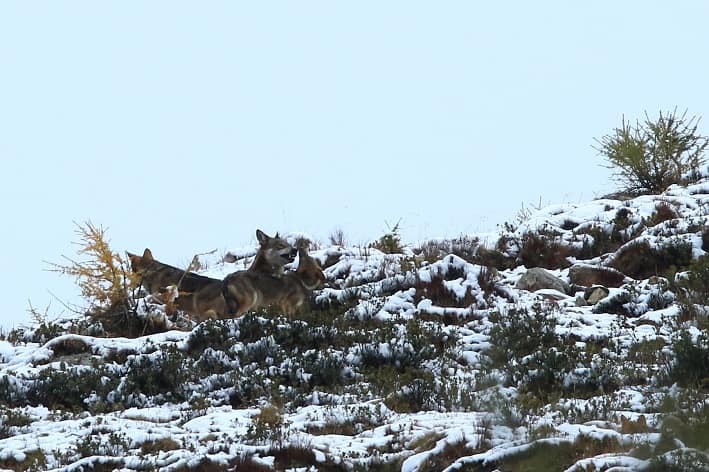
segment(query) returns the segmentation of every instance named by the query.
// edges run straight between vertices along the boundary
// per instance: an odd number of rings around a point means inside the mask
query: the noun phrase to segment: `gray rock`
[[[569,285],[564,281],[555,276],[543,268],[532,268],[527,270],[517,282],[516,287],[520,289],[531,291],[536,291],[542,289],[552,289],[567,294],[569,293]]]
[[[588,303],[588,304],[593,305],[597,303],[602,299],[608,296],[609,292],[609,289],[603,286],[594,286],[587,289],[584,293],[584,297]]]

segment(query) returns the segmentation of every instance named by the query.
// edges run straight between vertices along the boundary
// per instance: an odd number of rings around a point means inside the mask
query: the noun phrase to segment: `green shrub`
[[[127,369],[121,389],[121,393],[127,397],[144,395],[148,397],[162,395],[165,399],[173,401],[183,401],[187,399],[187,393],[186,384],[190,377],[191,370],[184,353],[173,346],[162,346],[160,350],[150,354],[141,355],[130,358],[126,364]]]
[[[677,284],[679,289],[679,301],[687,318],[696,319],[700,318],[705,321],[709,313],[709,256],[705,255],[695,260],[689,265],[688,272],[685,278],[680,279]]]
[[[202,323],[195,328],[190,335],[187,342],[190,354],[198,353],[208,348],[219,350],[227,350],[235,341],[232,326],[232,320],[209,320]]]
[[[64,409],[72,411],[83,411],[89,409],[89,404],[85,401],[94,394],[103,399],[118,384],[118,380],[105,369],[98,369],[87,367],[73,367],[66,370],[60,370],[48,368],[41,371],[36,379],[31,385],[27,393],[27,401],[33,405],[43,405],[51,409]]]
[[[619,383],[616,374],[609,363],[598,357],[588,354],[584,355],[571,339],[562,337],[555,332],[556,318],[552,312],[536,305],[531,311],[524,309],[509,310],[504,316],[499,313],[492,313],[489,320],[494,324],[489,333],[491,346],[487,351],[489,366],[500,371],[506,378],[506,383],[519,388],[520,393],[528,393],[543,401],[548,401],[563,393],[573,396],[586,396],[600,390],[607,391],[618,389]]]
[[[373,247],[387,254],[399,254],[403,252],[403,247],[401,243],[400,232],[400,222],[398,222],[375,242],[371,244]]]
[[[318,386],[329,387],[343,384],[343,372],[345,364],[342,358],[330,352],[313,352],[312,354],[305,356],[306,371],[311,374],[309,384],[313,387]]]
[[[672,348],[675,358],[674,362],[669,367],[668,372],[670,380],[684,387],[691,386],[700,386],[709,387],[709,336],[706,332],[702,332],[697,336],[696,340],[692,340],[692,337],[688,331],[684,330],[673,340]]]
[[[709,142],[708,138],[697,133],[699,120],[696,116],[687,117],[687,111],[678,116],[676,111],[660,113],[659,118],[653,120],[645,113],[645,122],[636,121],[635,126],[623,118],[621,127],[614,129],[612,133],[596,140],[595,148],[609,163],[609,168],[617,170],[615,175],[624,186],[624,190],[633,194],[658,193],[663,191],[671,184],[681,183],[684,176],[689,175],[696,179],[705,160],[703,156]]]

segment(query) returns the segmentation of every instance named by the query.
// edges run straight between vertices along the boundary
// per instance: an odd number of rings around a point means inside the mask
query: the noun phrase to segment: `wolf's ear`
[[[144,259],[149,260],[153,260],[152,251],[151,253],[150,249],[146,248],[144,251],[143,256]]]
[[[256,232],[256,236],[259,243],[263,245],[264,244],[270,239],[264,232],[257,228]]]

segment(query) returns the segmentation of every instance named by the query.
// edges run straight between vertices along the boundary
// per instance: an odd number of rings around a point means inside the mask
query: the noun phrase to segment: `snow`
[[[660,440],[658,396],[678,394],[674,389],[658,390],[652,382],[622,385],[608,392],[595,392],[584,397],[561,397],[507,424],[499,418],[514,417],[514,400],[520,396],[519,387],[498,385],[507,372],[488,369],[494,314],[509,316],[517,310],[546,308],[555,321],[554,333],[585,354],[590,361],[569,371],[563,383],[568,389],[585,379],[600,361],[629,367],[628,351],[639,342],[657,340],[670,343],[681,318],[681,309],[665,279],[631,281],[619,288],[609,287],[609,294],[595,306],[576,306],[576,297],[547,288],[531,293],[513,288],[526,269],[519,265],[490,275],[495,290],[485,292],[479,280],[485,268],[452,254],[430,263],[420,261],[410,246],[400,254],[385,254],[373,248],[327,247],[310,251],[319,261],[337,260],[324,270],[330,286],[314,294],[318,306],[352,303],[342,316],[355,326],[391,327],[379,338],[366,339],[353,346],[308,346],[306,353],[315,357],[326,353],[343,362],[342,375],[350,377],[360,389],[330,389],[328,385],[314,386],[306,397],[280,409],[284,436],[278,446],[304,447],[314,452],[316,463],[366,466],[376,460],[398,460],[404,472],[422,471],[427,463],[455,445],[467,451],[446,466],[445,471],[463,470],[469,463],[490,467],[538,445],[556,445],[581,439],[618,441],[622,450],[579,459],[565,470],[641,470],[649,462],[627,454],[631,446],[641,441],[653,444]],[[121,470],[154,469],[168,471],[197,465],[204,458],[224,464],[246,455],[263,466],[276,467],[270,440],[254,440],[253,431],[269,402],[262,396],[233,407],[228,398],[235,379],[263,377],[263,384],[284,398],[288,385],[272,384],[291,366],[299,367],[287,382],[308,384],[315,375],[289,357],[279,363],[269,351],[280,348],[272,333],[260,339],[236,342],[228,351],[207,347],[200,356],[212,362],[215,371],[195,385],[186,385],[186,401],[143,395],[139,403],[104,412],[99,409],[76,412],[52,410],[52,405],[0,407],[0,462],[23,463],[39,450],[46,456],[48,470],[76,470],[98,463],[114,464],[115,456],[125,455]],[[554,231],[557,239],[579,248],[587,236],[578,230],[594,227],[613,232],[620,209],[627,211],[627,234],[639,231],[626,245],[644,241],[657,248],[679,241],[689,241],[694,258],[705,256],[701,229],[706,228],[709,203],[709,183],[705,181],[686,187],[672,186],[663,195],[643,196],[626,201],[602,199],[586,203],[555,205],[540,209],[512,230],[476,236],[482,246],[492,250],[503,236],[511,238],[533,231]],[[27,390],[45,373],[70,368],[89,373],[92,362],[103,363],[110,372],[126,376],[127,367],[114,359],[116,353],[154,364],[168,348],[187,355],[198,327],[191,331],[173,330],[136,338],[104,338],[67,333],[44,342],[0,340],[0,388]],[[407,338],[413,320],[434,331],[451,346],[441,358],[420,360],[416,367],[431,374],[438,386],[445,384],[469,403],[427,411],[397,411],[391,396],[379,395],[372,381],[363,374],[363,353],[375,353],[384,360],[417,355],[433,341],[431,331],[424,332],[420,347]],[[249,266],[254,248],[237,248],[229,251],[240,259],[226,264],[218,254],[202,255],[203,274],[218,278]],[[671,205],[678,218],[649,227],[643,227],[660,203]],[[629,293],[628,316],[604,312],[597,307]],[[82,346],[90,362],[76,366],[61,348],[68,343]],[[642,413],[647,418],[648,432],[622,432],[620,416],[636,422]],[[422,289],[437,281],[456,306],[444,306]],[[140,455],[142,445],[170,439],[174,448]],[[78,444],[92,437],[98,445],[90,457],[78,457]],[[612,253],[577,262],[591,266],[608,265],[616,257]],[[241,339],[245,327],[239,321],[229,325],[228,338]],[[644,366],[637,362],[638,376],[653,377],[661,365]],[[97,391],[84,402],[95,407],[105,401]],[[683,325],[695,340],[703,333],[695,325]],[[242,365],[240,354],[264,352],[263,358],[248,358]],[[568,268],[549,271],[568,282]],[[532,437],[532,430],[548,429],[547,437]],[[10,426],[10,413],[27,418]],[[265,325],[271,319],[258,315],[254,321]],[[283,320],[275,332],[293,326]],[[412,384],[401,385],[398,393],[410,391]],[[654,305],[659,298],[667,305],[660,308]]]

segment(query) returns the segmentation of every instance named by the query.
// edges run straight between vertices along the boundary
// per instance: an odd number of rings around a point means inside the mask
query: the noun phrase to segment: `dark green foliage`
[[[73,367],[65,370],[47,369],[41,371],[36,380],[32,382],[27,394],[27,401],[32,405],[43,405],[49,408],[62,409],[78,412],[89,408],[85,400],[94,394],[101,398],[105,398],[107,394],[117,386],[118,382],[117,378],[104,369],[99,369],[88,367]]]
[[[675,382],[684,387],[688,386],[709,388],[709,335],[705,332],[700,333],[694,341],[688,331],[684,330],[673,340],[672,347],[672,351],[675,356],[674,362],[670,365],[668,374],[671,381]]]
[[[684,176],[689,174],[695,178],[705,160],[704,156],[709,140],[698,133],[699,118],[695,117],[687,117],[686,111],[678,116],[675,112],[660,113],[658,119],[652,121],[647,114],[644,123],[637,121],[634,126],[623,118],[621,127],[614,129],[612,134],[596,139],[597,145],[596,150],[610,163],[608,167],[616,170],[616,176],[626,191],[632,194],[659,193],[665,190],[671,184],[681,183]]]
[[[393,410],[402,413],[408,413],[412,412],[438,409],[439,401],[439,390],[436,385],[433,377],[430,372],[420,371],[417,372],[411,371],[414,377],[407,381],[400,384],[398,388],[387,397],[385,401],[386,405]]]
[[[376,242],[372,243],[372,246],[386,254],[398,254],[402,253],[403,249],[399,232],[400,232],[400,222],[397,222],[391,229],[382,236]]]
[[[506,376],[506,383],[518,387],[521,393],[528,393],[543,401],[547,401],[564,393],[575,396],[585,396],[601,390],[607,391],[618,389],[617,376],[607,364],[595,362],[591,363],[592,357],[583,354],[571,339],[565,339],[555,333],[556,321],[555,315],[537,305],[531,312],[525,309],[511,310],[504,315],[495,312],[490,316],[493,326],[490,332],[491,347],[487,351],[490,367],[497,369]],[[576,376],[570,375],[580,368],[584,368],[584,374]],[[567,378],[573,378],[573,382],[567,384]]]
[[[607,437],[601,439],[580,435],[573,442],[565,441],[546,443],[540,441],[516,454],[504,457],[499,464],[499,470],[521,471],[563,471],[580,459],[584,457],[591,457],[602,454],[622,451],[622,447],[615,438]]]
[[[197,326],[192,332],[187,342],[190,353],[198,353],[209,347],[216,350],[227,350],[234,342],[234,338],[232,330],[233,324],[233,320],[208,320]]]
[[[706,472],[709,468],[709,460],[707,456],[696,450],[678,450],[672,452],[669,458],[665,456],[653,458],[648,466],[642,469],[642,472]]]
[[[192,370],[188,364],[185,353],[172,346],[165,346],[151,354],[135,356],[129,359],[126,365],[127,370],[121,392],[126,399],[131,395],[140,395],[153,396],[162,395],[166,400],[175,401],[183,401],[187,399],[186,384],[190,378]]]
[[[709,303],[709,256],[705,255],[695,260],[689,265],[687,277],[678,282],[678,286],[680,295],[679,299],[684,312],[689,314],[691,318],[697,318],[698,314],[705,317],[709,314],[706,308]]]
[[[325,387],[330,387],[343,384],[343,372],[345,364],[342,358],[330,352],[320,353],[322,352],[313,352],[305,356],[305,370],[311,374],[309,382],[312,387],[320,386]]]
[[[248,312],[237,320],[237,331],[238,333],[237,340],[245,343],[257,341],[265,336],[268,328],[266,325],[270,324],[269,321],[263,320],[255,312]]]

